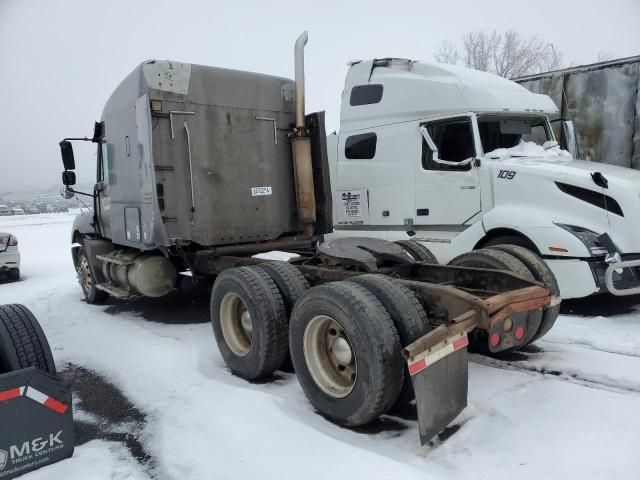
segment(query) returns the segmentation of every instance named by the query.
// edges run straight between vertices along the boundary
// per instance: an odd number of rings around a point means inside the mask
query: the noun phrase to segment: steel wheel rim
[[[92,278],[90,269],[87,258],[84,256],[81,257],[77,272],[78,276],[79,282],[85,291],[88,292],[91,290],[92,284]]]
[[[325,315],[320,315],[313,318],[306,326],[303,338],[303,344],[304,356],[307,368],[317,386],[325,393],[334,398],[343,398],[350,394],[355,386],[357,375],[357,362],[355,352],[348,336],[340,324],[334,319]]]
[[[220,307],[220,324],[224,340],[231,351],[236,355],[241,357],[247,355],[251,348],[252,340],[252,322],[250,314],[246,306],[239,296],[233,293],[228,293],[223,298]]]

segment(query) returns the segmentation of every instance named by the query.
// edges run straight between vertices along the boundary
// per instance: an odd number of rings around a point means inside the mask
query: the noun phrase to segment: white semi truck
[[[465,264],[464,252],[499,245],[518,245],[542,256],[556,276],[562,298],[577,298],[607,291],[621,296],[639,292],[640,229],[637,216],[640,205],[640,172],[616,166],[577,160],[558,146],[547,115],[559,113],[549,96],[532,93],[514,82],[493,75],[456,66],[432,64],[392,58],[351,63],[343,90],[339,132],[329,135],[328,146],[334,205],[335,236],[371,236],[391,240],[415,240],[431,249],[440,263]],[[566,136],[573,134],[571,121],[562,124]]]

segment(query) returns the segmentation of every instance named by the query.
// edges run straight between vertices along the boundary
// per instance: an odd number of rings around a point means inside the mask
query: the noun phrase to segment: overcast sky
[[[292,46],[300,31],[309,30],[306,62],[308,111],[327,110],[327,131],[338,128],[339,101],[348,60],[390,56],[429,60],[443,38],[455,39],[468,30],[513,29],[526,36],[536,34],[562,51],[567,61],[579,64],[594,62],[599,52],[606,52],[615,58],[640,54],[640,0],[552,0],[517,1],[513,0],[373,1],[272,2],[265,0],[183,1],[0,0],[0,134],[0,192],[47,188],[59,183],[61,164],[58,143],[65,136],[91,136],[93,121],[99,119],[104,102],[120,81],[142,60],[153,58],[175,60],[293,77]],[[94,145],[89,149],[76,147],[77,173],[81,181],[92,181],[95,175]]]

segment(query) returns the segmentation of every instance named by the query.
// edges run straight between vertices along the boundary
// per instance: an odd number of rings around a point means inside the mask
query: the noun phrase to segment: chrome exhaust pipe
[[[304,84],[305,80],[304,69],[304,48],[308,40],[308,32],[304,31],[298,38],[295,43],[294,52],[295,76],[296,100],[296,129],[304,129],[305,119],[305,89]]]

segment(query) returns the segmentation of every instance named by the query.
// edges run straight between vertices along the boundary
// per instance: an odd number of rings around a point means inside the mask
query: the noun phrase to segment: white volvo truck
[[[640,238],[640,172],[617,166],[577,160],[558,146],[548,117],[559,112],[549,96],[532,93],[512,81],[486,73],[455,66],[424,63],[395,58],[355,62],[349,68],[342,97],[340,132],[329,135],[328,145],[334,204],[335,235],[380,237],[389,240],[417,240],[429,248],[443,264],[470,250],[503,244],[523,246],[542,256],[555,274],[563,298],[577,298],[608,291],[621,296],[639,292]],[[573,134],[571,122],[562,122],[567,135]]]

